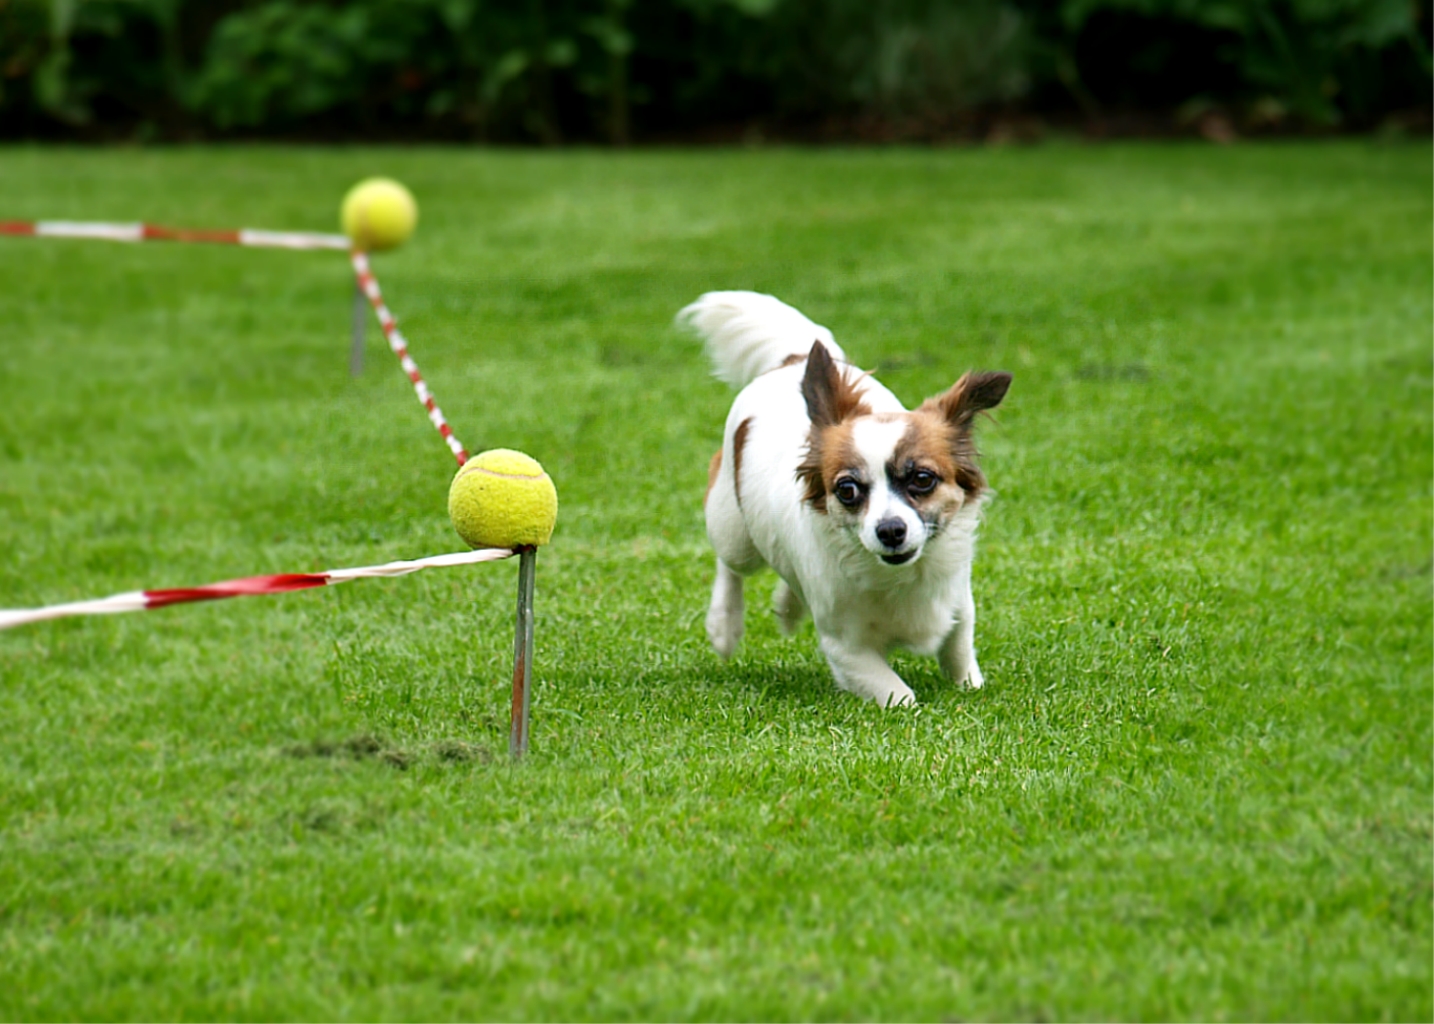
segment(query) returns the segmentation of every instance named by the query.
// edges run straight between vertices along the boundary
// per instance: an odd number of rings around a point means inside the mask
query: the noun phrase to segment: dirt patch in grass
[[[451,739],[441,741],[433,746],[434,752],[440,761],[448,763],[466,763],[475,762],[483,764],[492,763],[493,753],[486,747]]]
[[[310,742],[291,745],[283,749],[283,755],[296,759],[321,758],[329,759],[366,760],[374,759],[400,770],[405,770],[417,762],[424,753],[398,748],[371,734],[361,734],[343,740],[317,739]],[[431,745],[429,749],[439,762],[447,764],[490,764],[495,758],[488,747],[456,739],[445,739]]]
[[[382,762],[401,769],[406,769],[414,761],[414,755],[407,751],[390,747],[379,738],[370,734],[361,734],[342,740],[319,739],[306,743],[291,745],[283,750],[284,755],[295,759],[318,758],[344,758],[352,760],[365,760],[376,758]]]

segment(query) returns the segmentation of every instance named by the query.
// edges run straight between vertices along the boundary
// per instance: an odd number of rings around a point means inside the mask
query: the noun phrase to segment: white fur
[[[743,632],[743,578],[770,564],[780,577],[773,608],[783,632],[792,632],[809,609],[837,686],[885,706],[915,704],[914,694],[887,664],[887,652],[896,647],[938,657],[945,672],[973,689],[984,684],[973,647],[974,603],[971,592],[971,564],[981,501],[968,501],[933,538],[912,508],[889,493],[884,466],[905,425],[862,418],[853,429],[853,443],[869,467],[870,496],[858,531],[833,512],[821,515],[806,504],[795,470],[803,458],[811,426],[801,388],[806,363],[781,366],[788,355],[804,356],[819,339],[839,362],[844,358],[829,333],[773,297],[747,292],[715,292],[704,295],[678,315],[703,337],[718,377],[740,388],[726,421],[720,469],[706,501],[707,532],[717,554],[717,574],[706,622],[712,645],[725,659],[735,651]],[[874,536],[876,522],[891,514],[905,519],[909,535],[902,551],[917,550],[917,556],[903,565],[888,565],[878,556],[889,551]],[[844,366],[874,414],[905,412],[897,397],[872,377]],[[734,433],[749,418],[739,481],[735,480]]]
[[[737,389],[741,389],[759,375],[779,365],[790,354],[806,355],[814,341],[821,341],[837,361],[845,361],[845,356],[828,329],[814,323],[797,310],[772,296],[753,292],[708,292],[677,314],[677,321],[703,338],[717,377]]]

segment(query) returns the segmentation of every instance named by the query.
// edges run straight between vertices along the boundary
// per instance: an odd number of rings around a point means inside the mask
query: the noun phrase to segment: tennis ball
[[[452,482],[449,494],[449,516],[460,537],[473,548],[508,548],[549,543],[557,515],[557,497],[554,485],[539,463],[523,453],[507,449],[495,449],[475,455],[461,467]]]
[[[344,231],[357,249],[366,252],[382,251],[394,248],[403,243],[414,231],[418,214],[416,203],[408,189],[396,181],[386,178],[370,178],[356,184],[345,195],[341,208],[341,223]]]

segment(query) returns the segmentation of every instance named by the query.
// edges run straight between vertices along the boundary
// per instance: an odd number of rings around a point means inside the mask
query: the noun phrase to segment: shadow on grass
[[[838,688],[829,668],[818,652],[795,648],[776,657],[765,651],[740,654],[730,663],[722,663],[714,658],[708,663],[693,667],[678,685],[686,685],[712,693],[729,693],[735,702],[744,704],[772,702],[791,707],[812,708],[818,706],[867,706],[867,702]],[[889,660],[893,669],[915,692],[920,705],[959,703],[978,697],[985,691],[972,691],[959,686],[943,673],[935,659],[899,653]]]
[[[763,703],[768,701],[795,706],[806,706],[828,702],[839,693],[828,669],[821,663],[795,657],[774,659],[757,655],[737,658],[734,662],[713,664],[708,672],[698,674],[693,681],[714,690],[727,691],[745,702]]]

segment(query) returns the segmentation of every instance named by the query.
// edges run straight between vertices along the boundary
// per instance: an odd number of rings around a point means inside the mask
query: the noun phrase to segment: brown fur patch
[[[941,416],[921,410],[908,414],[908,428],[894,450],[887,469],[893,487],[904,490],[903,486],[917,469],[926,469],[936,474],[941,482],[927,495],[907,494],[907,499],[924,514],[945,505],[958,506],[965,500],[976,497],[984,488],[985,482],[975,461],[975,452],[969,445],[963,446],[956,430]],[[956,493],[956,487],[966,495],[964,499]]]
[[[843,470],[862,465],[854,447],[852,419],[830,426],[819,428],[814,425],[811,430],[806,456],[797,469],[797,476],[804,485],[803,500],[819,513],[827,513],[826,499],[836,478]]]
[[[845,369],[834,362],[825,346],[815,342],[807,357],[807,367],[801,387],[811,424],[805,457],[797,468],[797,477],[805,485],[803,498],[816,512],[826,512],[825,499],[836,473],[856,462],[852,444],[851,421],[857,417],[871,414],[871,409],[862,399],[855,383],[849,380]]]
[[[709,464],[708,482],[704,496],[704,508],[719,475],[722,462],[722,450],[720,447],[714,454]]]
[[[899,480],[912,465],[932,470],[944,481],[959,481],[960,468],[957,463],[954,430],[944,418],[924,411],[908,413],[906,431],[894,450],[888,470]]]
[[[733,435],[734,458],[733,462],[734,492],[739,510],[741,506],[740,477],[747,435],[754,418],[749,417],[740,422]]]

